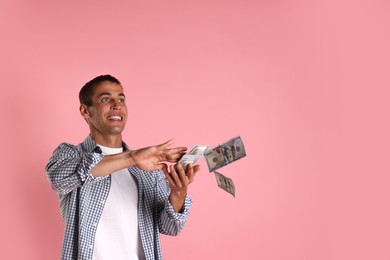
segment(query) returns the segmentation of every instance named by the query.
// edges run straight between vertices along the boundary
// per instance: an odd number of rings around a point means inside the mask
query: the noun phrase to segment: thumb
[[[162,170],[165,175],[168,174],[168,168],[167,164],[163,163],[159,163],[161,164],[157,164],[156,167],[158,170]]]

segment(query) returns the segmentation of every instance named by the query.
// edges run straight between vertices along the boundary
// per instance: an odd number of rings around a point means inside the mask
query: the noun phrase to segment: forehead
[[[113,82],[108,81],[104,81],[96,85],[94,90],[93,97],[98,97],[101,95],[105,93],[117,96],[117,95],[124,94],[123,91],[123,89],[121,85]]]

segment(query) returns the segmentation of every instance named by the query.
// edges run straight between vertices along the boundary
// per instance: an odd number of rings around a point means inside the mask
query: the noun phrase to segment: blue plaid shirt
[[[46,167],[47,176],[54,190],[59,194],[60,210],[65,224],[65,228],[61,259],[72,260],[88,260],[92,259],[95,236],[100,217],[110,190],[111,176],[96,177],[91,174],[91,169],[104,157],[90,134],[84,142],[76,146],[65,143],[60,144],[52,154]],[[182,213],[176,213],[168,199],[170,192],[169,185],[161,171],[143,171],[136,167],[128,167],[129,172],[135,177],[138,186],[139,196],[138,219],[143,249],[147,260],[156,259],[162,259],[159,233],[175,236],[181,231],[189,214],[189,209],[192,202],[190,198],[186,197]],[[128,146],[124,143],[124,149],[129,150]]]

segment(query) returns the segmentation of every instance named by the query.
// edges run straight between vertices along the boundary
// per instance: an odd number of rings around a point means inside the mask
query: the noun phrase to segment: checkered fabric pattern
[[[88,260],[92,259],[94,243],[97,226],[110,190],[112,176],[96,177],[91,174],[91,169],[104,157],[90,134],[84,142],[76,146],[65,143],[59,145],[52,154],[46,167],[47,176],[53,188],[59,194],[60,210],[65,224],[65,228],[61,260]],[[183,211],[179,213],[175,212],[168,199],[170,192],[169,185],[161,171],[144,171],[130,166],[129,171],[135,178],[138,185],[139,195],[138,218],[143,248],[147,260],[156,259],[162,259],[159,233],[175,236],[181,231],[189,214],[189,209],[192,202],[190,198],[186,197]],[[123,142],[124,149],[129,150],[128,146]]]

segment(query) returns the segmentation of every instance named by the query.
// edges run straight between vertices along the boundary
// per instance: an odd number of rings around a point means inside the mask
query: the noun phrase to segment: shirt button
[[[97,225],[97,223],[93,223],[93,226],[96,227]]]
[[[91,250],[93,247],[92,243],[89,247]]]

